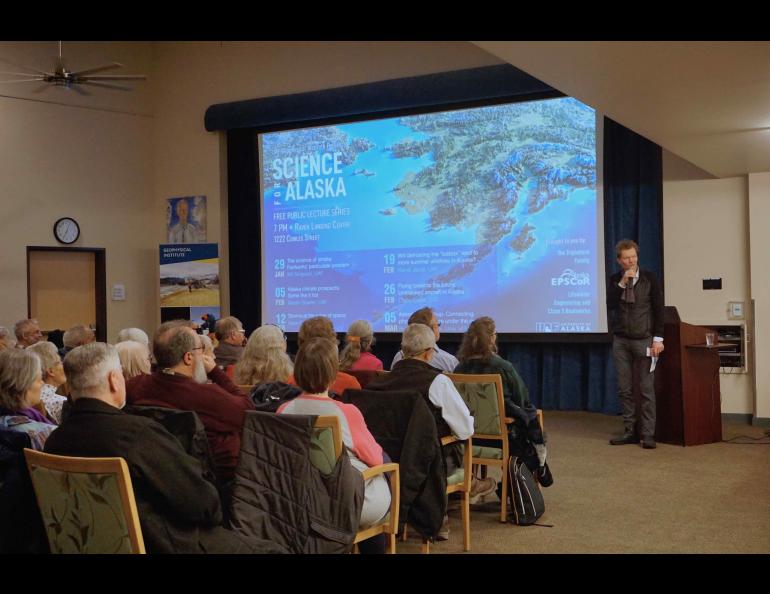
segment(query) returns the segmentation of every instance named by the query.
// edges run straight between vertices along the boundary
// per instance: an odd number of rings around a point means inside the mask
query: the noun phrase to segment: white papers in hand
[[[651,353],[651,347],[647,347],[646,352],[646,356],[651,358],[650,373],[654,372],[657,363],[658,357],[652,356]]]

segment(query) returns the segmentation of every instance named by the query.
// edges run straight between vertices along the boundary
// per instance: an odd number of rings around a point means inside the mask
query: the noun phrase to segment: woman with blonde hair
[[[115,345],[120,360],[124,378],[128,380],[134,377],[144,374],[149,374],[151,370],[151,359],[148,347],[141,342],[133,340],[125,340]]]
[[[42,377],[44,384],[41,390],[41,401],[48,416],[57,424],[61,424],[62,407],[67,398],[56,392],[66,381],[62,360],[54,343],[45,341],[41,341],[30,346],[25,349],[37,355],[41,363]]]
[[[293,371],[293,365],[286,351],[286,340],[283,332],[279,327],[272,325],[265,325],[256,329],[249,338],[242,357],[235,366],[234,377],[237,384],[244,385],[252,385],[270,382],[287,382]]]
[[[43,384],[41,364],[38,356],[24,349],[6,349],[0,352],[0,429],[26,433],[30,438],[33,449],[42,451],[47,437],[58,427],[33,407],[40,403],[41,391]]]
[[[344,371],[373,370],[378,371],[383,369],[383,363],[370,351],[375,342],[375,338],[373,334],[372,328],[368,321],[364,320],[357,320],[349,326],[345,339],[346,344],[340,355],[340,369]]]

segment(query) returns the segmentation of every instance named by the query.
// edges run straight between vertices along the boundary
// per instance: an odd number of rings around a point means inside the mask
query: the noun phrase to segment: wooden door
[[[65,330],[75,325],[83,324],[95,327],[97,340],[104,341],[106,337],[106,303],[105,260],[104,249],[28,247],[28,299],[29,317],[38,319],[41,329],[45,332],[57,329]]]

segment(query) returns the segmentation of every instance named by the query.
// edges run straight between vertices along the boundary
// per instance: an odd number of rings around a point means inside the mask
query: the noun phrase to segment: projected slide
[[[288,331],[296,331],[303,320],[314,315],[327,315],[341,332],[355,319],[368,319],[376,331],[401,332],[412,312],[427,305],[435,308],[443,332],[464,332],[473,319],[486,314],[496,319],[498,332],[606,332],[603,279],[598,270],[602,255],[597,212],[595,111],[574,99],[562,98],[263,134],[259,136],[262,207],[263,323],[276,323]]]

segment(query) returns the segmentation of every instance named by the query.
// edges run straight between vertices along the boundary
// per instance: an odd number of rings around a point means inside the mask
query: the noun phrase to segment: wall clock
[[[79,238],[80,232],[80,227],[76,220],[70,217],[64,217],[57,220],[54,225],[54,233],[56,240],[64,244],[72,244]]]

